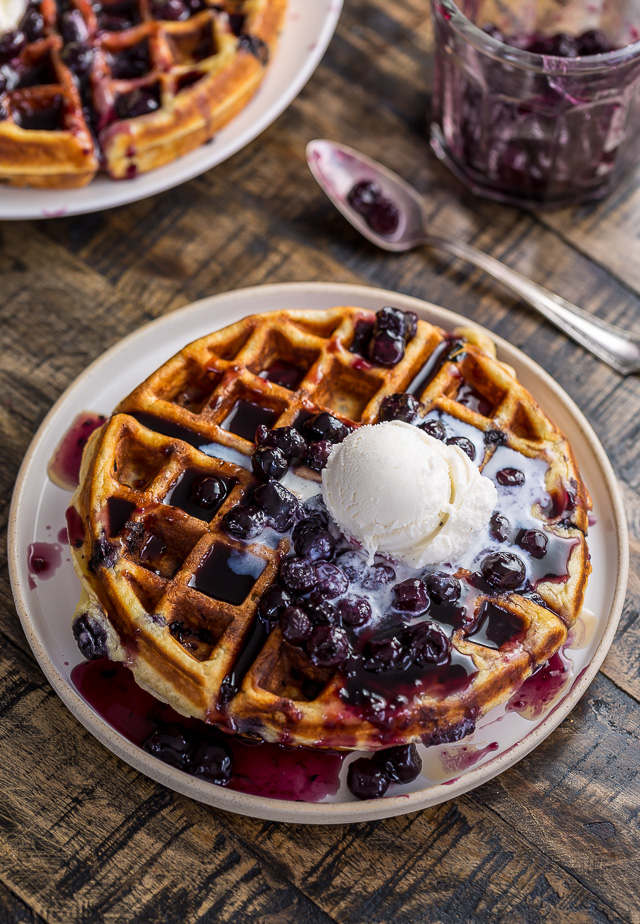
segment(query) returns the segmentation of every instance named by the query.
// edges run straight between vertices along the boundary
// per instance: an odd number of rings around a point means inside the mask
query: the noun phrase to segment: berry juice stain
[[[58,543],[44,542],[34,542],[28,546],[27,554],[28,572],[28,586],[32,591],[36,586],[36,580],[47,580],[53,577],[62,563],[63,546]]]
[[[254,441],[256,429],[261,425],[272,427],[279,415],[276,411],[248,401],[238,401],[222,424],[223,428],[251,442]]]
[[[440,759],[444,771],[447,776],[451,773],[455,772],[459,773],[467,770],[476,764],[486,755],[499,750],[499,746],[498,742],[492,742],[487,745],[469,743],[452,747],[443,748],[440,752]]]
[[[79,480],[80,467],[84,448],[91,434],[105,422],[106,417],[92,413],[87,412],[77,415],[69,429],[63,437],[48,464],[48,476],[55,484],[64,489],[73,490],[77,487]]]
[[[74,506],[69,506],[65,512],[65,516],[67,524],[66,532],[69,545],[79,549],[82,545],[85,537],[85,529],[83,521],[78,512]]]
[[[506,705],[506,712],[517,712],[524,718],[533,721],[539,718],[556,700],[571,680],[573,673],[573,665],[561,649],[527,679],[522,686]]]
[[[225,786],[236,791],[288,801],[318,802],[337,793],[340,786],[339,775],[345,755],[330,751],[319,751],[303,748],[290,748],[265,742],[249,744],[234,736],[224,734],[196,719],[186,719],[139,687],[130,670],[121,664],[104,659],[80,663],[71,671],[71,681],[78,692],[97,714],[129,741],[142,748],[154,733],[168,731],[182,733],[188,748],[180,755],[190,772],[190,754],[195,754],[200,742],[217,741],[230,752],[232,768],[231,777]],[[171,763],[171,755],[167,753],[167,763]]]

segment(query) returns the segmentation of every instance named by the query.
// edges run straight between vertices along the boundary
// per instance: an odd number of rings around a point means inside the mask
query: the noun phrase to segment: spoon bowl
[[[533,282],[491,256],[463,242],[430,233],[423,198],[412,186],[382,165],[351,148],[325,139],[310,141],[306,149],[307,162],[312,173],[322,189],[347,220],[373,244],[385,250],[398,253],[423,245],[437,248],[469,262],[484,270],[504,287],[524,301],[586,349],[623,375],[640,372],[640,339],[620,328],[614,326]],[[376,230],[365,217],[350,204],[349,195],[355,186],[364,181],[377,185],[390,206],[397,210],[397,225],[391,233],[385,234]]]

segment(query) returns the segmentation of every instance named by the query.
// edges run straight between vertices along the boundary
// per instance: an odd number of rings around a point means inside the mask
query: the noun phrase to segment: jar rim
[[[569,75],[602,72],[609,70],[611,66],[632,63],[634,59],[640,60],[640,39],[613,51],[594,55],[588,55],[572,58],[550,55],[545,55],[523,50],[501,41],[474,24],[460,9],[454,0],[431,0],[432,10],[434,17],[438,12],[438,7],[448,14],[447,22],[464,40],[469,42],[480,51],[537,72]]]

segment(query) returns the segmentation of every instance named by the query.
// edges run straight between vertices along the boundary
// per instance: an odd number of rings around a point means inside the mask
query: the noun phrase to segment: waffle
[[[101,0],[92,4],[87,0],[32,0],[18,29],[0,38],[0,180],[13,186],[76,187],[89,183],[101,167],[114,179],[130,178],[170,162],[206,142],[244,107],[258,87],[275,47],[287,0]]]
[[[567,640],[567,632],[581,608],[590,566],[585,538],[590,500],[568,443],[507,366],[496,360],[492,343],[469,330],[453,336],[421,320],[398,364],[385,368],[367,359],[365,343],[376,316],[353,306],[325,311],[283,311],[252,316],[186,346],[130,394],[91,439],[84,453],[80,484],[69,511],[84,528],[72,551],[84,590],[74,618],[74,631],[84,652],[127,662],[140,685],[185,715],[197,717],[226,730],[288,744],[347,749],[374,749],[417,740],[429,743],[454,740],[472,731],[477,718],[508,697]],[[364,670],[362,656],[337,668],[313,662],[305,648],[286,641],[278,624],[265,624],[256,607],[292,550],[291,531],[267,531],[254,539],[234,539],[225,528],[225,517],[239,504],[249,504],[257,482],[251,471],[252,435],[262,415],[271,427],[295,426],[325,410],[349,427],[378,422],[392,396],[411,390],[420,400],[415,423],[435,422],[476,445],[476,462],[485,473],[518,459],[532,485],[526,510],[504,494],[504,504],[547,536],[551,560],[548,567],[512,545],[533,570],[520,591],[495,590],[470,558],[445,569],[461,583],[463,604],[451,621],[449,610],[433,605],[426,619],[449,619],[450,651],[443,662],[410,669],[406,675]],[[223,478],[227,493],[213,512],[196,516],[173,492],[204,477]],[[352,587],[366,587],[371,573],[346,568],[354,554],[336,538],[337,561],[351,577]],[[295,469],[308,498],[319,491],[320,473],[302,465]],[[229,592],[229,568],[243,576],[242,590]],[[353,629],[354,650],[371,643]]]

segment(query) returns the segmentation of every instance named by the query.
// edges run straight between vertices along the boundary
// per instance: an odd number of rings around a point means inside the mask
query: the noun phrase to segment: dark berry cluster
[[[355,184],[348,193],[347,200],[350,206],[365,219],[366,223],[377,233],[387,236],[393,235],[399,226],[399,211],[394,202],[385,195],[377,183],[366,179]]]
[[[405,784],[414,781],[422,770],[422,762],[414,743],[385,749],[377,752],[371,757],[358,758],[349,765],[347,775],[347,785],[352,794],[360,799],[382,798],[386,793],[391,782]]]
[[[377,364],[388,367],[396,365],[404,356],[406,344],[415,336],[417,329],[417,315],[412,312],[406,312],[391,306],[386,306],[376,313],[376,319],[373,323],[364,321],[357,323],[350,348],[350,352],[357,353]]]
[[[615,46],[602,31],[595,29],[590,29],[576,36],[561,32],[546,36],[541,34],[523,35],[506,35],[493,25],[484,26],[484,31],[499,41],[512,46],[535,54],[568,58],[603,54],[614,50]]]
[[[211,731],[204,739],[200,734],[196,739],[185,726],[170,724],[158,727],[143,744],[144,750],[173,767],[219,785],[225,785],[232,777],[232,763],[231,752],[221,736]]]
[[[252,455],[252,467],[255,474],[261,481],[280,481],[291,467],[303,463],[319,473],[326,466],[332,446],[343,441],[351,429],[337,418],[327,412],[322,412],[304,421],[301,434],[296,428],[290,426],[270,428],[264,425],[259,426],[255,435],[256,448]]]
[[[444,442],[448,445],[456,445],[466,453],[473,462],[476,458],[476,448],[472,441],[466,437],[454,434],[448,435],[448,431],[442,420],[435,418],[422,419],[419,412],[425,408],[414,396],[408,393],[397,393],[385,397],[381,402],[378,414],[379,422],[398,420],[416,425],[426,433],[436,439]]]

